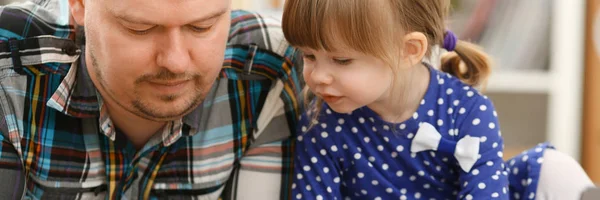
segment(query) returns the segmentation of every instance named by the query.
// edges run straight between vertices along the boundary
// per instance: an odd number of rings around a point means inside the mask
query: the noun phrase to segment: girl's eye
[[[336,63],[340,65],[348,65],[352,63],[352,59],[333,59],[335,63]]]

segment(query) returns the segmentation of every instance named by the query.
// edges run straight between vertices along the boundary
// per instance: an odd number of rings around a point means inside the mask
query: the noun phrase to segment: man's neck
[[[118,105],[107,102],[105,102],[105,109],[107,109],[110,118],[113,124],[121,130],[123,134],[127,137],[138,150],[142,148],[150,139],[154,135],[162,129],[167,122],[158,122],[145,119],[138,116],[122,108]]]

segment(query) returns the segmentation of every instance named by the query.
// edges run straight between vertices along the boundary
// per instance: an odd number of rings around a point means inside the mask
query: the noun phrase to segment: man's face
[[[176,119],[190,112],[200,104],[212,86],[222,66],[230,23],[230,1],[224,0],[106,0],[102,1],[92,0],[85,3],[86,60],[91,78],[107,103],[120,107],[141,117],[156,121],[163,121]]]

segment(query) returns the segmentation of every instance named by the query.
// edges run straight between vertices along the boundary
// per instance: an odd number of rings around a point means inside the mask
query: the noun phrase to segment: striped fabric
[[[75,27],[69,20],[68,0],[38,1],[0,7],[0,117],[0,181],[0,199],[37,199],[261,199],[289,199],[290,195],[293,140],[289,139],[294,134],[301,103],[297,98],[303,84],[299,78],[299,60],[294,50],[285,42],[278,21],[245,11],[233,11],[230,36],[222,71],[214,86],[201,106],[183,118],[169,123],[161,134],[157,134],[138,152],[113,125],[102,105],[102,98],[97,94],[85,67],[83,53],[75,42]]]

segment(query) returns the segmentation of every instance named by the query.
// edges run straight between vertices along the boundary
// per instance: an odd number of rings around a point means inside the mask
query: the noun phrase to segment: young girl
[[[311,93],[307,97],[314,96],[308,112],[301,117],[299,135],[296,143],[295,178],[292,197],[298,199],[526,199],[536,199],[540,191],[538,185],[544,152],[550,146],[544,143],[506,163],[503,160],[503,143],[496,113],[490,100],[473,87],[484,83],[491,69],[487,56],[470,43],[458,41],[453,33],[445,30],[445,20],[449,7],[449,0],[287,0],[283,18],[283,28],[286,39],[304,53],[304,77]],[[439,45],[451,52],[442,59],[441,72],[422,61],[430,56],[434,45]],[[588,179],[579,182],[586,184],[592,183]],[[567,163],[575,163],[563,155]],[[577,164],[570,171],[581,169]]]

